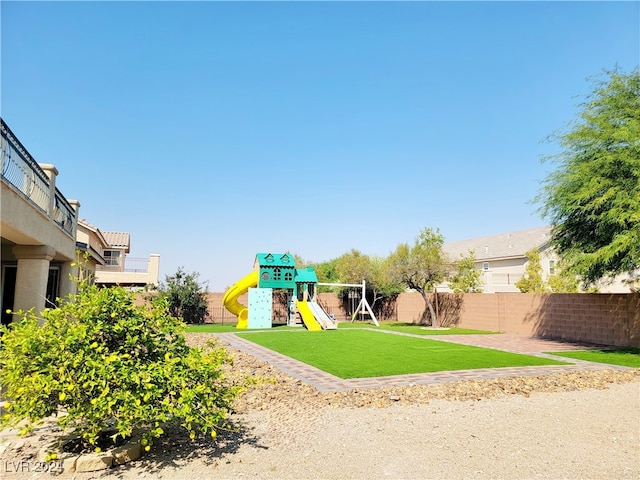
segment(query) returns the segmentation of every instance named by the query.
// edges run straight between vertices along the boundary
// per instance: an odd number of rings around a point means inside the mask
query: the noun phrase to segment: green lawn
[[[588,361],[636,368],[640,368],[640,349],[621,349],[617,350],[591,350],[564,352],[548,352],[554,355],[575,359]]]
[[[218,324],[209,324],[187,325],[186,332],[201,333],[212,333],[237,332],[248,331],[246,330],[240,330],[236,329],[236,323],[229,323],[224,325]],[[253,331],[268,331],[291,330],[300,330],[300,327],[290,327],[283,325],[279,325],[269,329],[262,329],[250,330]]]
[[[417,335],[446,335],[469,334],[499,334],[499,332],[486,331],[482,330],[476,330],[452,327],[444,329],[433,329],[427,326],[410,323],[398,322],[379,322],[379,327],[377,327],[371,322],[346,322],[338,324],[340,329],[351,328],[378,328],[398,332],[409,333]]]
[[[308,364],[344,379],[468,369],[526,366],[559,365],[567,363],[527,355],[515,354],[496,350],[399,335],[395,335],[355,328],[347,328],[334,331],[313,332],[303,331],[259,332],[238,333],[240,337]]]
[[[373,323],[365,322],[340,322],[338,329],[359,329],[366,328],[381,329],[414,334],[419,335],[441,335],[464,334],[496,334],[497,332],[457,328],[453,327],[448,329],[437,330],[428,328],[424,326],[409,323],[397,322],[380,322],[380,326],[376,327]],[[187,325],[187,332],[215,333],[228,332],[243,332],[235,328],[236,323],[229,323],[224,325],[218,324]],[[283,325],[273,326],[273,330],[302,330],[307,331],[302,327],[290,327]],[[263,329],[261,330],[268,331],[272,329]]]

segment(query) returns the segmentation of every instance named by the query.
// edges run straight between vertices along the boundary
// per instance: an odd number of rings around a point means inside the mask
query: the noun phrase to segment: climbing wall
[[[248,328],[250,329],[265,328],[271,328],[272,326],[273,289],[269,288],[249,288],[248,293],[248,307],[249,311]]]

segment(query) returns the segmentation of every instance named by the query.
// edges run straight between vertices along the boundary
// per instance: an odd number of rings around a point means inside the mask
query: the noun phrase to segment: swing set
[[[362,289],[361,298],[360,302],[355,310],[352,315],[351,321],[353,324],[359,312],[363,315],[369,315],[373,321],[376,326],[379,326],[377,319],[370,306],[366,298],[366,283],[364,279],[361,284],[335,283],[328,283],[318,282],[317,285],[337,287],[346,287],[353,288],[357,287]]]

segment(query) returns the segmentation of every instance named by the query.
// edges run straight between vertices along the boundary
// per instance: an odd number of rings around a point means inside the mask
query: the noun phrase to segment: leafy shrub
[[[142,444],[148,451],[153,440],[163,433],[162,425],[171,422],[181,422],[193,439],[198,431],[215,435],[227,413],[231,411],[234,399],[246,386],[246,380],[230,381],[224,373],[231,360],[226,351],[218,345],[210,345],[207,350],[188,347],[184,337],[185,323],[168,314],[166,300],[160,298],[145,306],[134,305],[132,294],[119,287],[104,289],[82,284],[78,294],[61,303],[60,308],[43,310],[41,320],[32,312],[17,312],[22,319],[2,328],[2,346],[0,350],[0,383],[8,400],[4,413],[0,419],[0,426],[15,426],[22,420],[28,420],[21,433],[27,434],[41,419],[57,414],[56,422],[62,427],[72,429],[96,450],[101,433],[106,427],[115,430],[113,441],[130,436],[136,428],[144,431]]]
[[[198,281],[199,274],[197,272],[187,273],[180,266],[174,275],[164,277],[166,283],[162,283],[159,288],[159,294],[167,300],[170,314],[176,317],[182,318],[185,322],[190,324],[194,323],[198,324],[203,323],[209,315],[207,297],[207,288],[206,284],[201,285]]]

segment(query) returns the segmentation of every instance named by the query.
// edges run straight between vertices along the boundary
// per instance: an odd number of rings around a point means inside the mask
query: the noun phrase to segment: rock
[[[114,457],[108,452],[106,453],[95,453],[82,455],[77,458],[75,470],[77,472],[89,472],[107,469],[113,465]]]
[[[136,459],[140,457],[142,449],[141,448],[140,441],[136,440],[127,443],[119,447],[115,448],[111,451],[114,459],[113,463],[116,465],[120,465]]]
[[[6,450],[11,446],[11,442],[8,440],[2,440],[0,443],[0,454],[4,452]],[[15,446],[14,449],[16,449]]]

